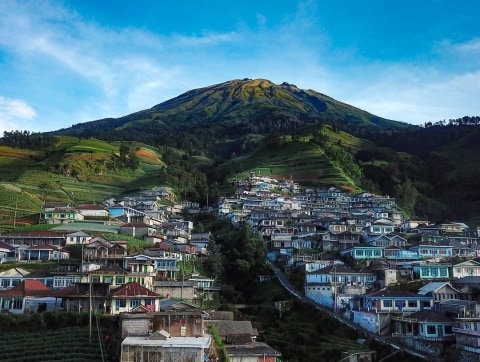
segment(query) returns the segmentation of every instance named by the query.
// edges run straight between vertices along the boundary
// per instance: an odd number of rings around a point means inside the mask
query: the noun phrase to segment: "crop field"
[[[90,344],[89,327],[70,327],[53,330],[47,330],[27,332],[0,333],[0,349],[2,352],[2,362],[29,362],[52,361],[82,361],[86,362],[90,361],[95,362],[104,360],[108,360],[103,342],[103,335],[101,334],[100,342],[96,331],[92,336],[92,341]]]
[[[8,184],[0,184],[0,231],[12,229],[15,222],[18,227],[24,217],[29,217],[33,214],[38,214],[40,211],[40,202],[36,203],[34,198],[19,189],[18,187]]]

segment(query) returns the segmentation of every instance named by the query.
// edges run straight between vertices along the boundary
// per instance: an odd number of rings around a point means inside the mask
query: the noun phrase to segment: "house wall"
[[[151,328],[150,319],[147,317],[143,318],[122,318],[122,339],[128,336],[144,336],[148,335]]]
[[[353,313],[353,322],[358,325],[367,330],[373,333],[377,333],[378,332],[378,328],[376,324],[376,315],[373,313],[366,312],[360,311],[352,311]]]
[[[404,335],[396,338],[404,345],[412,349],[428,355],[433,356],[439,357],[442,355],[444,347],[443,343],[439,341],[429,341],[416,338],[412,336],[406,336]]]
[[[144,357],[140,361],[172,361],[195,362],[204,362],[204,354],[203,350],[191,348],[187,348],[152,346],[132,346],[126,345],[122,347],[121,358],[121,362],[135,362],[139,361],[138,356]]]
[[[193,300],[194,296],[194,291],[193,287],[189,286],[184,286],[183,288],[183,292],[181,287],[176,287],[166,286],[158,287],[158,286],[154,288],[154,290],[157,294],[161,295],[166,298],[182,299]]]
[[[229,360],[232,362],[275,362],[276,358],[272,356],[260,356],[262,357],[254,356],[229,356]]]
[[[155,315],[153,321],[153,331],[161,330],[165,330],[173,337],[179,337],[183,336],[192,337],[203,336],[203,321],[199,315],[192,315],[170,314],[168,315]]]
[[[333,308],[333,294],[332,287],[328,285],[305,285],[305,293],[307,297],[322,305],[326,307]]]

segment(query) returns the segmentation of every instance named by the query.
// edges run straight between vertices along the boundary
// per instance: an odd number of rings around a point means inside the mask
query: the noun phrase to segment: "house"
[[[434,300],[435,305],[437,306],[443,301],[455,299],[459,299],[461,293],[456,289],[448,282],[430,282],[418,290],[418,294],[432,296]]]
[[[430,310],[422,310],[411,314],[407,316],[391,316],[394,323],[394,333],[391,335],[396,339],[402,342],[402,344],[421,352],[425,352],[429,354],[438,357],[442,355],[445,343],[449,341],[451,345],[455,340],[455,335],[453,328],[455,323],[453,319],[448,317],[441,313]]]
[[[20,268],[13,268],[0,272],[0,288],[3,289],[9,289],[21,283],[21,282],[30,272],[24,269]]]
[[[78,231],[76,232],[67,234],[65,237],[65,245],[80,245],[87,244],[92,238],[90,235],[82,231]]]
[[[256,341],[245,344],[239,345],[228,345],[230,344],[225,345],[226,350],[228,355],[231,362],[242,362],[246,360],[254,362],[273,362],[277,361],[277,357],[281,357],[281,353],[277,351],[265,343]]]
[[[207,361],[212,340],[211,335],[206,335],[199,337],[173,337],[167,332],[162,330],[154,333],[148,336],[127,337],[122,341],[120,362],[130,362],[137,361],[136,356],[140,355],[149,361],[161,361],[165,360],[172,361],[180,361],[203,362]]]
[[[68,206],[64,207],[56,207],[52,209],[44,209],[44,219],[47,224],[56,224],[67,223],[75,221],[80,221],[84,220],[84,216],[77,210],[73,207]]]
[[[387,247],[389,246],[404,247],[406,246],[407,240],[404,238],[396,234],[393,234],[389,235],[379,235],[374,237],[369,240],[369,244],[376,246],[382,246]]]
[[[383,259],[383,254],[384,246],[376,246],[361,244],[362,245],[357,245],[347,249],[340,251],[340,255],[349,258],[355,262],[373,259]]]
[[[440,308],[446,314],[450,314],[455,321],[453,329],[455,336],[456,347],[462,350],[464,355],[470,355],[471,360],[477,360],[480,353],[480,314],[477,310],[478,304],[472,301],[463,301],[448,301],[441,304]]]
[[[127,279],[128,272],[119,266],[110,264],[103,266],[98,269],[89,272],[89,278],[92,283],[103,283],[109,285],[109,288],[112,289],[125,285],[127,282],[132,281]]]
[[[98,204],[83,204],[78,206],[77,205],[76,210],[86,219],[108,219],[109,213],[107,209],[102,205]]]
[[[410,250],[417,252],[419,259],[434,259],[436,260],[444,258],[451,258],[453,255],[453,247],[449,245],[430,244],[424,243],[420,243],[420,244],[410,247]]]
[[[0,240],[10,245],[15,247],[24,246],[32,246],[44,244],[49,245],[53,245],[59,247],[65,246],[65,237],[62,235],[54,232],[48,231],[33,231],[31,232],[15,232],[3,234],[0,235]]]
[[[412,271],[408,269],[403,268],[395,264],[392,264],[385,260],[374,260],[370,263],[369,268],[371,271],[376,273],[378,285],[382,288],[401,282],[406,282],[412,280]]]
[[[147,283],[153,287],[153,282],[156,275],[174,279],[178,270],[177,261],[177,257],[171,255],[169,251],[163,249],[153,248],[141,250],[135,255],[129,255],[124,258],[123,265],[124,269],[129,271],[132,277],[144,278],[143,283]]]
[[[60,248],[53,245],[41,244],[39,245],[29,246],[23,250],[23,259],[27,261],[35,261],[58,260],[70,259],[70,253],[64,250],[60,250]]]
[[[214,279],[209,278],[202,276],[197,273],[193,273],[188,279],[188,281],[193,283],[194,293],[194,297],[193,302],[203,306],[204,301],[218,300],[218,295],[221,289],[220,287],[215,286],[215,282]]]
[[[389,222],[380,222],[378,221],[368,226],[364,229],[364,233],[363,237],[368,243],[380,235],[386,235],[393,234],[395,230],[395,227],[393,223]]]
[[[364,269],[358,270],[353,270],[343,265],[338,265],[334,264],[307,274],[304,290],[305,295],[309,298],[324,306],[329,307],[334,309],[339,306],[348,302],[350,298],[357,294],[361,294],[365,292],[367,288],[372,286],[376,280],[376,275],[372,272]]]
[[[141,238],[145,236],[151,237],[156,235],[157,231],[152,226],[142,222],[138,222],[140,223],[130,223],[124,224],[120,226],[120,233],[122,234],[129,235],[135,237]]]
[[[462,278],[452,280],[452,285],[459,291],[460,295],[460,299],[464,300],[475,301],[480,301],[480,291],[479,287],[480,283],[480,276],[467,276]]]
[[[84,261],[103,262],[104,264],[109,263],[122,263],[124,258],[127,254],[127,243],[123,241],[110,241],[100,236],[93,238],[83,247],[84,258],[83,256]]]
[[[378,313],[403,312],[414,312],[426,309],[432,309],[434,300],[432,296],[418,294],[408,291],[383,289],[372,293],[357,296],[357,308],[370,311],[372,310]]]
[[[159,280],[154,282],[154,291],[165,298],[170,298],[186,300],[193,301],[196,296],[194,290],[194,282],[190,281],[161,280]]]
[[[123,341],[121,347],[121,362],[131,362],[136,360],[136,356],[140,354],[147,360],[161,360],[203,362],[213,356],[215,352],[211,345],[212,339],[211,335],[204,333],[204,319],[207,314],[195,306],[176,300],[169,299],[161,301],[159,310],[151,313],[123,313],[120,317],[121,328]]]
[[[418,260],[418,253],[415,251],[410,250],[402,248],[402,247],[392,245],[384,248],[384,257],[389,260],[395,261],[399,261]]]
[[[444,264],[430,263],[421,263],[413,265],[414,277],[417,279],[442,279],[446,280],[446,279],[450,278],[451,273],[450,268],[451,270],[451,264]]]
[[[114,314],[118,314],[124,312],[129,312],[140,306],[145,307],[150,312],[154,312],[160,310],[160,301],[161,297],[156,293],[142,286],[136,282],[131,282],[111,290],[110,295],[111,301],[110,299],[111,313]]]
[[[84,274],[81,269],[81,265],[76,263],[72,263],[68,264],[66,263],[62,263],[58,266],[57,270],[51,273],[53,276],[53,288],[58,289],[63,288],[68,286],[72,286],[76,283],[80,283]]]
[[[61,306],[64,311],[85,312],[91,309],[93,312],[111,314],[111,306],[109,292],[109,284],[87,281],[89,282],[79,282],[69,286],[54,291],[52,295],[61,300],[62,301]]]
[[[2,241],[0,241],[0,264],[10,260],[16,260],[17,255],[15,247],[6,243]]]
[[[473,260],[469,260],[456,264],[453,265],[453,277],[459,279],[457,278],[461,278],[469,276],[475,276],[480,277],[480,262]]]
[[[337,236],[337,244],[338,248],[334,250],[344,250],[349,248],[360,244],[360,242],[361,234],[348,231],[340,233]]]
[[[18,314],[57,310],[60,306],[61,300],[52,296],[52,290],[46,286],[41,281],[35,280],[24,280],[12,288],[7,290],[0,290],[0,313],[9,312],[9,313]]]

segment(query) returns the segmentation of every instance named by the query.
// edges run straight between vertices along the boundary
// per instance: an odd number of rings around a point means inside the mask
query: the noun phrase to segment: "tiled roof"
[[[245,335],[256,336],[258,332],[253,327],[250,321],[243,321],[221,320],[204,320],[205,326],[213,325],[217,330],[219,335],[223,337],[227,336],[238,335]]]
[[[138,297],[142,296],[149,297],[159,297],[159,294],[155,293],[152,291],[140,285],[136,282],[131,282],[119,287],[115,289],[111,292],[112,297]]]
[[[423,298],[424,296],[418,294],[410,291],[402,290],[391,290],[384,289],[368,294],[363,295],[366,297],[419,297]]]
[[[77,209],[82,210],[105,210],[105,208],[103,205],[95,204],[84,204],[76,207]]]
[[[41,282],[37,280],[25,280],[20,283],[11,289],[3,291],[0,291],[0,297],[24,297],[29,296],[42,297],[46,297],[52,295],[52,291],[46,286]]]
[[[308,273],[311,274],[356,274],[363,273],[361,274],[368,273],[373,273],[370,271],[365,270],[357,271],[353,270],[342,265],[331,265],[315,271]]]
[[[4,242],[0,240],[0,249],[14,250],[16,248],[12,246],[11,245]]]
[[[45,244],[38,244],[40,245],[36,245],[30,246],[29,245],[28,250],[58,250],[59,248],[53,245]]]
[[[408,318],[416,319],[419,321],[423,322],[427,322],[444,323],[452,322],[454,321],[450,318],[444,315],[434,311],[430,310],[423,310],[411,314]]]
[[[125,270],[121,267],[117,265],[109,264],[110,265],[103,266],[100,268],[92,272],[92,274],[124,274],[124,275],[128,274],[126,270]]]
[[[63,288],[62,288],[53,292],[52,295],[54,297],[62,298],[76,294],[75,293],[75,286],[68,286]]]
[[[59,238],[57,237],[63,238],[63,235],[58,234],[50,231],[32,231],[30,232],[15,232],[3,234],[0,236],[11,237],[39,237],[54,237]]]

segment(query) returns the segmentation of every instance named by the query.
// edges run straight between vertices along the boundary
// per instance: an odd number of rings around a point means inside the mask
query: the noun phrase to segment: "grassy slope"
[[[341,165],[325,154],[324,149],[320,146],[310,142],[311,136],[308,136],[293,140],[291,136],[286,138],[279,149],[272,149],[262,148],[251,155],[236,158],[227,163],[224,167],[242,170],[235,174],[232,178],[243,178],[247,176],[249,171],[255,171],[259,174],[266,175],[278,178],[290,178],[302,184],[343,185],[358,186],[344,171]],[[361,140],[343,132],[333,132],[330,127],[323,127],[321,132],[329,138],[329,144],[337,146],[352,153],[360,149],[370,145],[368,142]]]
[[[89,202],[100,202],[110,197],[117,197],[129,188],[139,189],[156,186],[154,175],[165,165],[155,147],[134,143],[128,144],[135,152],[140,161],[140,167],[137,171],[122,170],[113,172],[108,170],[105,165],[111,158],[112,154],[118,154],[118,144],[112,144],[94,139],[82,139],[60,136],[57,144],[46,152],[39,152],[2,146],[0,148],[0,231],[12,229],[13,225],[13,219],[17,219],[17,226],[28,219],[32,222],[37,220],[42,201],[73,201],[78,203]],[[58,165],[66,165],[77,170],[78,174],[74,177],[65,175],[58,172]]]

